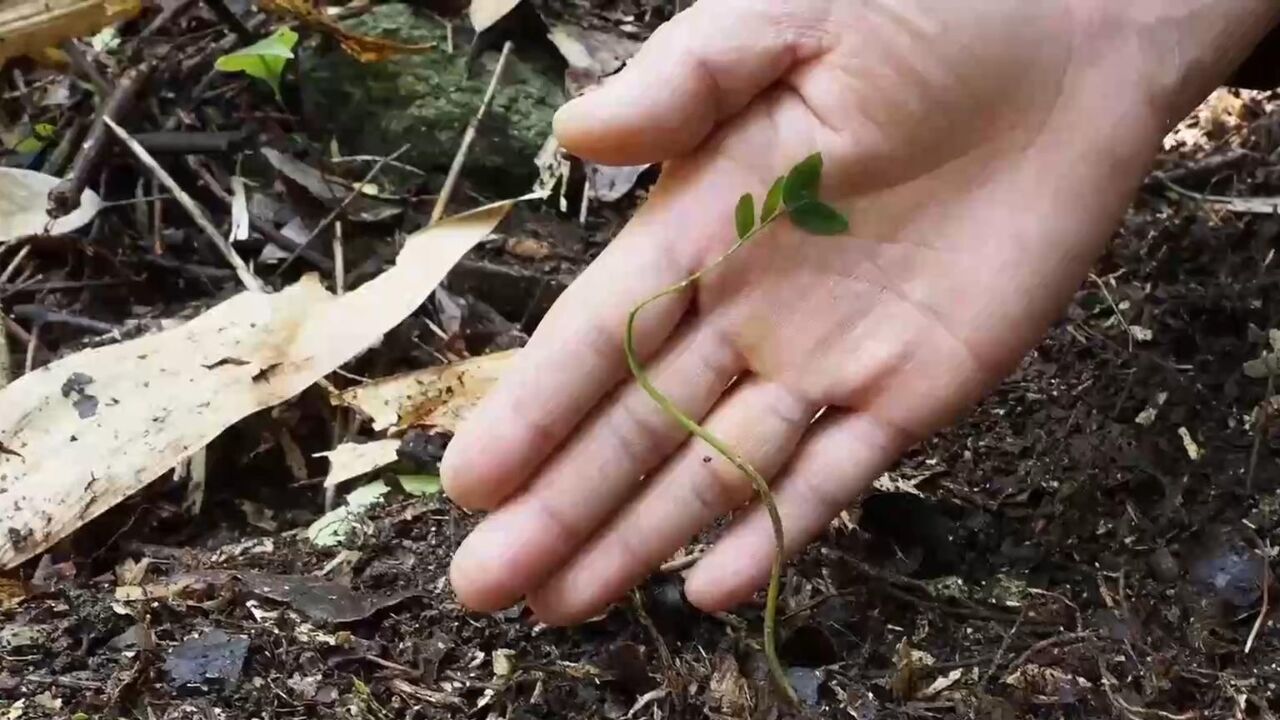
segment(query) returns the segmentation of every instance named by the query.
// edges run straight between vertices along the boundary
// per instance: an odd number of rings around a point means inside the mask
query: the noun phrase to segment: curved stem
[[[725,443],[683,412],[664,394],[653,385],[635,350],[634,339],[634,327],[637,316],[648,306],[658,300],[686,289],[708,272],[728,259],[780,215],[776,213],[737,241],[731,248],[709,265],[685,279],[644,300],[631,311],[627,320],[624,347],[627,362],[634,377],[649,396],[687,431],[705,442],[749,478],[770,518],[776,546],[766,597],[764,621],[764,649],[768,665],[775,682],[793,704],[798,705],[798,699],[787,678],[776,649],[776,620],[785,550],[782,522],[770,488],[764,478],[742,457]]]

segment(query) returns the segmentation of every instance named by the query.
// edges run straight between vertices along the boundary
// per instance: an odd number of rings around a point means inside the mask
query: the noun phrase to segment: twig
[[[23,679],[24,681],[38,684],[49,685],[70,689],[89,690],[100,690],[104,688],[103,684],[95,681],[82,680],[64,676],[51,676],[35,674],[27,674]]]
[[[1271,583],[1268,555],[1263,551],[1262,556],[1262,604],[1255,622],[1247,639],[1244,651],[1246,655],[1250,653],[1258,635],[1265,624],[1265,621],[1270,609],[1269,587]]]
[[[331,164],[339,164],[363,162],[383,162],[385,165],[399,169],[421,177],[426,177],[427,173],[421,169],[405,163],[374,155],[353,155],[349,156],[334,157],[330,161]]]
[[[10,382],[11,367],[10,350],[8,342],[8,337],[9,333],[5,332],[3,328],[0,328],[0,389],[3,389]]]
[[[1255,435],[1251,451],[1246,479],[1246,491],[1251,491],[1259,457],[1263,438],[1267,433],[1271,412],[1270,404],[1275,384],[1275,377],[1274,373],[1269,373],[1265,392],[1258,419],[1254,429]]]
[[[1036,653],[1049,648],[1065,645],[1071,645],[1097,638],[1097,631],[1090,630],[1088,631],[1066,633],[1045,639],[1036,643],[1031,646],[1008,665],[1008,669],[1011,673],[1021,667]]]
[[[155,154],[173,154],[177,155],[222,153],[235,151],[244,145],[249,136],[244,130],[236,131],[162,131],[135,133],[134,138],[142,147]]]
[[[203,4],[208,8],[213,15],[233,33],[242,44],[247,45],[252,44],[256,39],[254,35],[235,13],[221,0],[203,0]]]
[[[23,246],[10,262],[3,272],[0,272],[0,285],[6,284],[20,265],[31,251],[31,245],[28,244]]]
[[[21,285],[16,285],[12,287],[0,287],[0,300],[16,294],[34,292],[57,292],[94,287],[104,287],[130,284],[133,280],[125,279],[99,279],[101,280],[61,281],[33,282]]]
[[[80,328],[91,332],[103,334],[118,332],[120,328],[113,324],[89,318],[85,318],[58,311],[51,310],[41,305],[18,305],[13,308],[13,316],[32,321],[36,327],[47,323],[57,323]]]
[[[247,289],[254,292],[266,292],[265,286],[251,271],[226,240],[217,230],[204,212],[195,202],[176,182],[129,134],[109,117],[104,117],[104,121],[117,136],[173,195],[229,263]]]
[[[442,219],[459,177],[470,147],[475,138],[479,124],[493,99],[513,46],[509,39],[504,44],[486,92],[476,113],[468,124],[459,147],[456,153],[442,189],[433,209],[430,220],[432,224]]]
[[[303,247],[298,241],[283,234],[270,222],[262,218],[250,208],[249,219],[251,228],[259,233],[270,242],[283,250],[296,252],[318,269],[327,273],[332,271],[333,266],[330,260],[316,251]],[[233,197],[223,189],[207,168],[194,157],[188,157],[183,159],[187,165],[210,192],[229,208],[233,205]]]
[[[1129,351],[1133,352],[1135,341],[1135,336],[1133,331],[1123,316],[1117,304],[1101,279],[1096,274],[1090,273],[1090,277],[1098,286],[1108,302],[1114,313],[1116,318],[1125,330],[1129,339]]]
[[[106,123],[120,120],[132,110],[143,88],[156,68],[155,61],[147,61],[125,73],[110,96],[105,100],[98,118],[91,129],[74,161],[67,177],[49,192],[50,214],[59,217],[66,215],[78,208],[81,196],[105,158],[109,137]]]
[[[986,674],[978,685],[979,688],[985,688],[995,674],[998,666],[1008,648],[1013,637],[1021,626],[1022,622],[1026,615],[1026,610],[1024,608],[1014,625],[1004,637],[990,665]]]
[[[652,638],[657,649],[663,666],[663,672],[666,678],[666,687],[674,691],[680,691],[679,675],[675,672],[675,667],[672,657],[664,639],[644,607],[640,593],[634,589],[631,594],[632,604],[637,616]]]
[[[372,181],[385,164],[407,151],[412,145],[406,144],[389,156],[381,160],[367,173],[362,181],[353,188],[340,204],[333,209],[308,235],[294,250],[273,274],[273,278],[278,278],[289,266],[310,244],[320,233],[324,231],[355,198],[362,193],[364,187]]]
[[[29,374],[34,370],[36,351],[39,346],[38,338],[42,325],[38,323],[33,326],[29,336],[30,340],[28,344],[24,365],[24,374]]]
[[[112,85],[98,70],[86,53],[82,49],[77,40],[67,40],[62,45],[62,49],[67,55],[74,71],[79,74],[92,85],[99,96],[105,98],[111,95],[114,89]]]
[[[138,38],[147,38],[153,35],[169,23],[189,11],[195,0],[180,0],[174,3],[163,3],[161,12],[139,33]]]
[[[1101,657],[1096,660],[1103,679],[1103,686],[1108,698],[1124,717],[1134,720],[1146,720],[1154,717],[1163,720],[1193,720],[1201,716],[1197,710],[1179,714],[1137,706],[1128,702],[1115,691],[1114,686],[1119,685],[1119,681],[1107,670]]]
[[[343,227],[341,222],[335,222],[334,227],[332,249],[334,264],[334,272],[335,292],[338,296],[345,294],[345,257],[343,239]]]

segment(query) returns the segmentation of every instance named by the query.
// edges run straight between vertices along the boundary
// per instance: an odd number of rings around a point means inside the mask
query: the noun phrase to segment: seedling
[[[219,57],[215,63],[215,69],[225,72],[242,72],[267,83],[272,89],[279,101],[283,102],[280,86],[283,70],[288,60],[294,57],[293,49],[297,43],[298,35],[294,30],[286,26],[282,26],[271,35],[253,44]]]
[[[787,174],[776,179],[766,194],[757,217],[755,198],[749,193],[743,195],[737,203],[734,215],[737,240],[724,254],[696,273],[650,297],[633,308],[627,319],[624,348],[629,367],[637,382],[658,405],[687,431],[705,442],[750,480],[770,518],[776,547],[766,598],[763,633],[765,653],[773,679],[793,704],[798,702],[777,654],[775,626],[785,548],[783,528],[775,501],[766,481],[743,457],[675,406],[673,402],[653,385],[638,358],[634,342],[634,327],[637,316],[648,306],[662,298],[686,290],[708,272],[721,264],[779,219],[786,217],[798,228],[814,235],[837,235],[848,231],[848,221],[839,211],[817,198],[823,162],[819,152],[797,163]]]

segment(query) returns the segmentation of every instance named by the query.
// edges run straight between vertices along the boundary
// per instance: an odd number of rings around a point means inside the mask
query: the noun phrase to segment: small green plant
[[[777,654],[775,626],[785,549],[782,523],[772,494],[765,479],[739,454],[675,406],[673,402],[653,385],[636,353],[634,339],[635,319],[646,307],[662,298],[685,290],[737,252],[776,221],[786,216],[798,229],[816,235],[837,235],[848,231],[848,221],[839,211],[818,198],[823,162],[819,152],[804,159],[773,183],[765,196],[757,217],[755,197],[747,192],[737,202],[734,215],[737,240],[726,252],[706,267],[643,301],[633,308],[627,319],[624,348],[629,367],[636,380],[653,400],[688,432],[704,441],[750,480],[771,520],[776,549],[767,592],[764,620],[764,649],[771,673],[776,683],[792,703],[798,702]]]
[[[280,87],[280,82],[283,70],[288,60],[294,57],[293,51],[298,39],[298,34],[288,26],[278,28],[272,35],[248,46],[219,57],[215,63],[215,69],[225,72],[241,72],[264,81],[272,88],[278,100],[283,102]]]
[[[19,154],[35,154],[41,151],[56,138],[57,128],[51,124],[39,123],[32,128],[32,134],[19,142],[14,146],[13,151]]]

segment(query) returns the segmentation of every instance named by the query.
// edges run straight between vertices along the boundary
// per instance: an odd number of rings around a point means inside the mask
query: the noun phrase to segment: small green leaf
[[[781,176],[775,180],[766,195],[761,211],[760,222],[764,223],[768,222],[774,218],[780,210],[785,182],[785,176]]]
[[[437,494],[441,491],[442,486],[440,477],[435,475],[397,475],[402,489],[408,494],[419,497],[425,497]]]
[[[848,231],[849,227],[848,221],[839,211],[823,202],[817,200],[813,200],[798,205],[789,209],[789,216],[793,224],[803,230],[812,234],[825,236],[841,234]]]
[[[271,86],[278,99],[281,98],[280,87],[280,79],[285,65],[294,55],[292,51],[298,39],[297,33],[289,27],[281,27],[272,35],[249,46],[229,53],[218,58],[215,64],[216,69],[225,72],[242,72],[266,82]]]
[[[737,235],[740,240],[745,240],[755,227],[755,204],[753,196],[748,192],[740,197],[735,210],[735,220]]]
[[[39,153],[49,143],[34,136],[23,139],[14,146],[13,151],[18,154],[32,154]]]
[[[821,153],[814,153],[801,161],[790,170],[784,181],[782,194],[785,206],[790,209],[809,201],[817,200],[818,192],[823,164]]]

